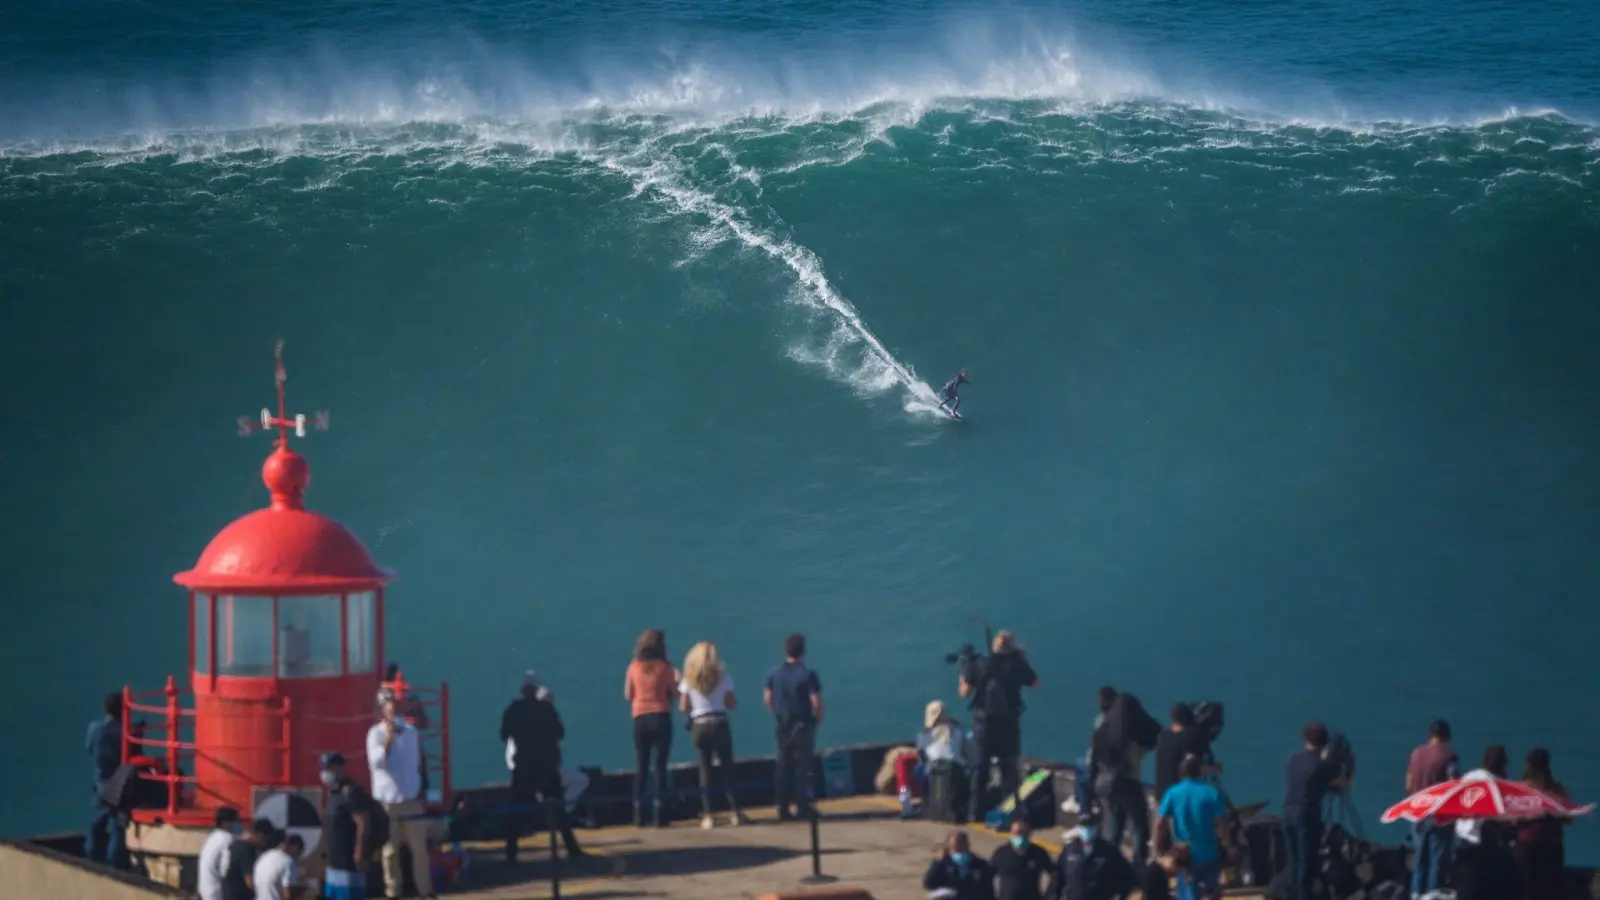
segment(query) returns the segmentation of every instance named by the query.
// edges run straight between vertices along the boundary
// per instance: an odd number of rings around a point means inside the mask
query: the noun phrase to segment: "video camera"
[[[1189,704],[1194,717],[1195,728],[1204,738],[1208,745],[1215,743],[1221,734],[1225,725],[1223,704],[1216,701],[1202,700]]]
[[[946,654],[944,660],[947,665],[958,665],[962,673],[968,672],[976,661],[982,657],[972,643],[964,643],[956,652]],[[984,647],[988,649],[993,643],[993,631],[988,622],[970,613],[967,617],[970,622],[982,625],[984,632]]]
[[[1330,734],[1329,740],[1326,750],[1326,761],[1338,768],[1340,778],[1353,778],[1356,766],[1356,758],[1350,741],[1344,733],[1335,731]],[[1339,789],[1333,788],[1333,793],[1339,793]]]
[[[965,643],[956,652],[946,654],[944,660],[947,665],[960,665],[964,672],[979,656],[973,644]]]

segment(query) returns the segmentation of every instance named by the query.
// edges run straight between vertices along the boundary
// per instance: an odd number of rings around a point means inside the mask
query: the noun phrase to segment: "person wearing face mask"
[[[1062,851],[1056,861],[1046,896],[1052,900],[1122,900],[1130,895],[1138,885],[1133,868],[1117,847],[1103,837],[1091,825],[1084,825],[1066,833]]]
[[[332,752],[322,755],[320,778],[327,792],[324,814],[326,833],[327,867],[324,879],[324,896],[329,900],[360,900],[365,897],[365,875],[368,865],[371,844],[373,800],[366,791],[347,776],[345,759],[340,753]]]
[[[993,871],[988,862],[971,854],[967,836],[964,832],[957,831],[950,834],[940,848],[939,854],[930,866],[923,879],[923,886],[932,896],[950,900],[994,900]]]
[[[1051,874],[1054,867],[1051,859],[1044,849],[1031,841],[1031,827],[1024,818],[1012,821],[1010,839],[993,854],[990,861],[996,880],[995,900],[1042,900],[1041,879]]]

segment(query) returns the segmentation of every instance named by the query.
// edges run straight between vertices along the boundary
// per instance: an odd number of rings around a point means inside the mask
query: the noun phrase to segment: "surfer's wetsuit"
[[[966,376],[966,372],[963,368],[945,384],[941,392],[942,398],[941,406],[947,406],[952,413],[960,406],[961,399],[958,394],[958,389],[961,384],[971,384]]]

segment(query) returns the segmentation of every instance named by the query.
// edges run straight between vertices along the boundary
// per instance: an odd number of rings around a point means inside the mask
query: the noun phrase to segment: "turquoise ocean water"
[[[1596,403],[1600,374],[1600,13],[1593,4],[1168,2],[1117,0],[999,6],[910,2],[403,3],[37,3],[0,12],[0,359],[8,389],[0,453],[8,478],[0,668],[10,689],[0,834],[76,827],[86,805],[82,729],[108,689],[157,686],[185,663],[184,598],[170,581],[226,522],[266,501],[257,473],[268,442],[234,437],[234,419],[271,402],[271,343],[287,337],[291,408],[332,410],[333,431],[308,438],[312,506],[347,522],[400,577],[390,592],[389,647],[412,678],[452,684],[458,781],[503,778],[496,716],[530,666],[554,687],[569,725],[569,760],[617,767],[632,761],[621,669],[640,629],[664,626],[675,657],[702,636],[720,642],[749,698],[790,630],[806,631],[831,704],[825,744],[909,736],[927,699],[955,695],[942,655],[978,635],[971,614],[1017,630],[1044,679],[1025,725],[1028,749],[1064,759],[1081,751],[1100,683],[1133,689],[1160,711],[1178,698],[1226,701],[1228,785],[1237,799],[1279,799],[1281,763],[1310,717],[1349,732],[1362,762],[1357,804],[1369,819],[1396,798],[1405,754],[1436,715],[1450,718],[1469,759],[1487,742],[1548,747],[1573,794],[1600,800],[1593,600],[1600,586]],[[928,414],[929,390],[960,365],[971,370],[959,427]],[[767,752],[767,723],[754,709],[737,717],[738,750]],[[1600,863],[1600,838],[1588,822],[1570,831],[1571,856]]]

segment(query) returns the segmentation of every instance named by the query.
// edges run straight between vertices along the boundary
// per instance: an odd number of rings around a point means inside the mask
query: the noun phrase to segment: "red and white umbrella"
[[[1497,778],[1481,770],[1469,773],[1462,778],[1441,783],[1414,794],[1385,812],[1380,821],[1389,823],[1402,819],[1417,822],[1431,817],[1440,824],[1457,819],[1529,819],[1547,816],[1574,816],[1586,814],[1594,809],[1594,805],[1579,806],[1521,782]]]

